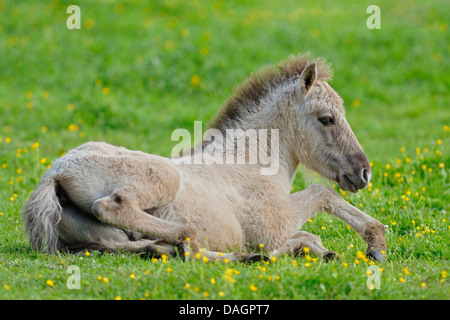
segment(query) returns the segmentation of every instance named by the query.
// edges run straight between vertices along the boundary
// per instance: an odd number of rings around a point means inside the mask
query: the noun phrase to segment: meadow
[[[450,202],[449,173],[450,113],[449,108],[450,70],[448,25],[450,9],[449,1],[376,1],[381,10],[381,29],[367,29],[369,1],[217,1],[75,1],[26,1],[0,0],[0,299],[262,299],[266,300],[325,299],[373,300],[380,299],[450,299],[450,288],[447,274],[450,264]],[[170,140],[172,131],[180,127],[192,131],[195,120],[209,121],[244,78],[266,64],[273,64],[291,55],[306,52],[325,58],[333,66],[334,76],[330,83],[345,101],[346,117],[371,162],[373,177],[369,187],[354,194],[346,193],[330,182],[300,166],[292,188],[294,193],[313,183],[322,183],[332,186],[348,201],[386,225],[387,261],[374,263],[364,256],[366,243],[342,221],[321,213],[304,226],[305,230],[321,237],[326,247],[339,253],[342,259],[326,263],[308,254],[297,258],[280,256],[268,263],[261,262],[250,265],[207,261],[201,255],[193,261],[182,262],[177,258],[145,259],[130,254],[84,253],[77,255],[48,256],[31,251],[21,221],[20,213],[26,200],[54,159],[86,141],[102,141],[168,157],[175,143]],[[67,8],[72,3],[81,8],[81,30],[71,30],[66,27]],[[80,269],[80,289],[68,288],[71,265]],[[380,288],[370,285],[376,268]]]

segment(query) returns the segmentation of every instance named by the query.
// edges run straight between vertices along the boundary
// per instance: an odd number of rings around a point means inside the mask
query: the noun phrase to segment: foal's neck
[[[238,131],[245,133],[244,140],[249,137],[248,141],[250,141],[252,136],[256,140],[257,150],[252,149],[249,143],[244,142],[246,153],[246,161],[250,158],[250,152],[258,152],[257,165],[261,166],[268,165],[262,162],[259,156],[262,148],[263,153],[266,152],[272,156],[273,148],[277,142],[278,152],[276,161],[278,161],[278,170],[272,174],[267,175],[280,181],[289,190],[296,173],[299,163],[295,150],[295,136],[293,126],[294,112],[286,105],[293,104],[293,96],[286,92],[286,88],[281,88],[261,101],[257,108],[257,112],[242,113],[239,119],[227,119],[219,124],[215,129],[219,130],[225,138],[227,132]],[[216,143],[227,145],[226,150],[234,153],[238,147],[239,140],[233,140],[232,145],[226,141],[217,141]],[[211,143],[203,143],[203,149]],[[277,140],[273,142],[273,137]]]

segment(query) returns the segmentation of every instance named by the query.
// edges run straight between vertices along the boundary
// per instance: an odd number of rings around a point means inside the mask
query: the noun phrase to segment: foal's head
[[[324,81],[318,79],[318,72],[316,63],[311,63],[304,68],[295,87],[296,106],[298,125],[295,136],[300,144],[297,153],[299,161],[329,179],[336,181],[342,189],[354,192],[367,186],[371,177],[371,168],[364,152],[346,120],[342,100],[336,92]]]
[[[354,192],[367,186],[371,176],[371,169],[368,161],[363,151],[345,118],[342,99],[328,84],[331,72],[326,64],[320,59],[310,64],[308,55],[298,55],[279,63],[277,67],[273,66],[268,66],[258,73],[251,76],[237,89],[233,97],[229,99],[224,107],[210,124],[210,128],[218,129],[224,133],[228,128],[254,129],[265,129],[274,128],[280,130],[280,138],[284,143],[279,152],[286,158],[294,157],[293,162],[299,161],[329,179],[336,181],[342,189]],[[296,169],[296,162],[288,164],[295,166],[291,169]]]

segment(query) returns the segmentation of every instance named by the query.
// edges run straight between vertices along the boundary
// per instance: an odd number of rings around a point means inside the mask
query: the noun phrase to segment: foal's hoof
[[[183,242],[178,243],[176,249],[177,247],[177,253],[178,257],[182,259],[183,262],[185,262],[188,255],[191,254],[192,249],[188,246],[187,242],[183,241]]]
[[[386,256],[381,252],[383,251],[377,250],[368,250],[366,254],[367,257],[375,261],[383,262],[386,258]]]
[[[333,251],[329,250],[323,254],[322,259],[326,262],[333,260],[337,260],[340,259],[340,255]]]
[[[249,254],[244,257],[243,257],[241,261],[244,263],[248,263],[248,264],[261,261],[270,261],[270,259],[266,256],[258,254]]]

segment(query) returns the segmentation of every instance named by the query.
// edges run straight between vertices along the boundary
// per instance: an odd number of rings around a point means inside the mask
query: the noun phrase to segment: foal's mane
[[[292,82],[298,79],[305,67],[314,62],[316,63],[318,72],[317,76],[317,80],[327,81],[331,79],[332,73],[330,66],[321,58],[312,59],[308,54],[290,56],[288,59],[281,61],[276,65],[267,65],[263,67],[256,73],[250,75],[241,85],[237,87],[233,96],[227,100],[225,104],[214,119],[210,122],[209,127],[221,130],[232,127],[234,123],[238,122],[244,115],[256,112],[258,112],[261,99],[281,85]]]

